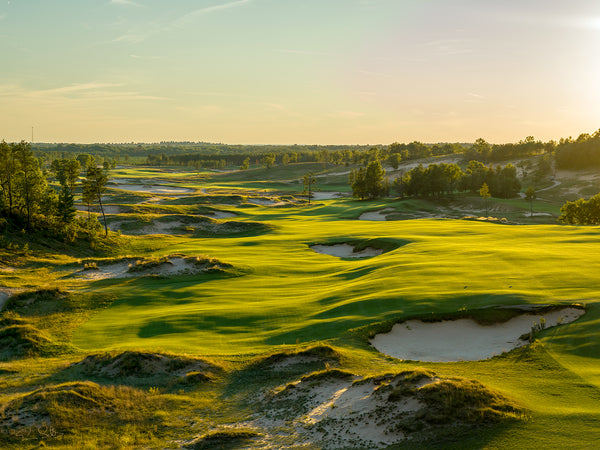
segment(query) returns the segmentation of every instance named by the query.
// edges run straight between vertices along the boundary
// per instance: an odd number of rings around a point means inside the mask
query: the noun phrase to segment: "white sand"
[[[215,219],[219,219],[235,217],[238,216],[234,213],[227,212],[221,211],[212,211],[214,212],[204,213],[202,215],[210,217]]]
[[[384,448],[392,444],[401,442],[406,438],[401,432],[390,431],[391,419],[399,414],[413,415],[425,407],[415,396],[409,395],[400,400],[392,402],[388,400],[390,390],[400,382],[400,378],[386,380],[377,384],[372,380],[356,383],[351,380],[342,380],[338,379],[299,381],[292,383],[295,387],[281,390],[274,397],[278,400],[267,413],[259,415],[246,425],[255,426],[268,430],[269,436],[278,435],[287,440],[293,435],[295,446],[278,448],[301,448],[306,446],[322,448]],[[284,402],[283,406],[303,404],[304,408],[298,408],[296,416],[279,412],[277,402]],[[413,385],[418,388],[430,383],[435,383],[437,379],[428,378]]]
[[[380,221],[385,221],[387,220],[386,216],[388,212],[392,212],[395,210],[392,208],[386,208],[381,210],[370,212],[366,212],[362,214],[359,216],[359,220]]]
[[[353,246],[348,244],[322,245],[318,244],[311,246],[311,249],[318,253],[344,258],[361,258],[378,256],[382,254],[384,250],[368,247],[356,253]]]
[[[341,192],[327,191],[321,191],[317,192],[312,192],[312,196],[311,198],[315,200],[323,200],[334,199],[339,198],[345,196],[345,194]]]
[[[263,206],[280,206],[285,204],[285,202],[280,201],[270,198],[248,198],[246,203],[253,204]]]
[[[181,258],[176,257],[170,258],[171,264],[162,264],[143,271],[128,272],[129,267],[136,265],[134,260],[124,261],[118,263],[103,265],[99,265],[97,270],[81,270],[74,273],[78,278],[86,280],[99,280],[113,278],[120,278],[139,277],[145,275],[174,275],[194,272],[198,271],[193,263],[188,262]]]
[[[174,194],[191,193],[195,191],[192,189],[186,188],[156,185],[130,184],[123,184],[115,183],[114,188],[128,191],[141,192],[145,192],[159,194]]]
[[[536,216],[550,216],[553,214],[549,213],[539,212],[534,212],[533,214],[534,218]],[[523,215],[526,217],[530,217],[531,215],[531,213],[524,213]]]
[[[370,342],[380,352],[399,359],[435,362],[464,361],[484,360],[526,344],[528,342],[518,339],[521,335],[529,333],[534,323],[539,324],[542,317],[546,320],[546,329],[561,323],[569,323],[583,315],[585,311],[581,309],[567,307],[541,315],[525,314],[514,318],[504,323],[495,324],[490,326],[483,326],[470,319],[463,319],[430,323],[414,320],[396,324],[389,333],[376,335]]]

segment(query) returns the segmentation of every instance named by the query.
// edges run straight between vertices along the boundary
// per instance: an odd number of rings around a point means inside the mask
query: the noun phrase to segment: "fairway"
[[[302,209],[285,209],[285,216],[279,210],[274,231],[258,237],[231,239],[172,239],[159,253],[209,254],[248,271],[236,277],[205,275],[167,279],[147,279],[101,282],[96,289],[115,291],[119,299],[113,306],[82,326],[74,336],[74,344],[88,350],[124,347],[158,348],[202,354],[251,354],[264,351],[270,346],[337,338],[347,330],[386,320],[438,312],[451,312],[463,308],[472,309],[493,305],[582,302],[592,305],[598,300],[582,294],[582,285],[587,292],[599,289],[600,261],[593,257],[600,251],[600,238],[589,230],[556,226],[509,226],[454,220],[423,220],[392,222],[333,220],[328,216],[305,215]],[[354,261],[317,253],[308,246],[313,244],[374,238],[394,239],[405,245],[378,256]],[[263,214],[258,209],[251,218],[269,221],[270,209]]]

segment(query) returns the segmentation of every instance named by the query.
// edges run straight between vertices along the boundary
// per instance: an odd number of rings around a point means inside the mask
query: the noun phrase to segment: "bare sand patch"
[[[186,274],[191,275],[204,272],[223,269],[231,266],[212,258],[205,258],[183,257],[175,256],[163,259],[155,264],[146,264],[146,260],[137,260],[133,258],[127,258],[114,263],[102,264],[97,264],[95,268],[85,268],[73,273],[79,279],[94,281],[104,279],[136,277],[148,275],[169,276]]]
[[[382,254],[384,250],[368,247],[356,252],[354,246],[347,244],[341,244],[325,245],[317,244],[310,247],[313,250],[318,253],[343,258],[362,258],[378,256]]]
[[[221,219],[234,217],[238,216],[234,213],[221,211],[214,211],[207,213],[203,213],[202,215],[208,216],[215,219]]]
[[[585,313],[583,309],[568,307],[541,314],[524,314],[513,318],[503,323],[483,326],[470,319],[449,320],[438,322],[425,322],[413,320],[395,324],[390,332],[376,335],[370,342],[379,351],[387,355],[404,360],[413,360],[433,362],[467,361],[484,360],[527,344],[529,341],[519,338],[531,331],[533,325],[545,322],[545,328],[572,322]]]
[[[526,213],[522,214],[526,217],[529,217],[533,215],[534,217],[537,216],[552,216],[552,214],[551,213],[539,212],[534,212],[533,214],[529,213]]]
[[[387,219],[387,213],[389,213],[395,211],[393,208],[386,208],[381,210],[369,212],[364,213],[359,216],[359,220],[382,221],[386,221]]]
[[[280,206],[285,205],[285,202],[272,198],[248,198],[246,201],[247,203],[262,206]]]
[[[158,194],[176,194],[191,193],[195,191],[193,189],[178,187],[159,185],[130,184],[129,184],[115,183],[114,187],[117,189],[136,192],[144,192]]]
[[[339,198],[345,196],[345,194],[341,192],[329,191],[320,191],[318,192],[312,192],[312,196],[311,198],[315,200],[326,200]]]
[[[1,311],[4,306],[5,302],[12,296],[15,291],[14,289],[6,288],[2,287],[1,289],[0,287],[0,309]]]
[[[464,426],[469,427],[481,422],[495,421],[517,417],[520,412],[519,407],[476,381],[459,378],[441,379],[431,372],[419,369],[364,378],[336,369],[311,373],[296,381],[269,391],[262,401],[264,408],[256,414],[254,419],[241,425],[265,429],[265,448],[383,448],[409,440],[426,438],[430,431],[449,426],[455,431]],[[446,394],[452,392],[455,397],[447,396],[449,403],[440,401],[440,394]]]

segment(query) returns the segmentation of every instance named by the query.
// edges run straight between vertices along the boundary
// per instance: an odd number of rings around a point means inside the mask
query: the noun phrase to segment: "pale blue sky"
[[[544,140],[594,131],[600,127],[600,2],[593,0],[549,1],[531,0],[169,0],[0,0],[0,138],[9,141],[29,138],[34,125],[36,142],[111,142],[185,140],[236,143],[389,143],[395,141],[472,141],[479,136],[493,142],[517,141],[529,134]]]

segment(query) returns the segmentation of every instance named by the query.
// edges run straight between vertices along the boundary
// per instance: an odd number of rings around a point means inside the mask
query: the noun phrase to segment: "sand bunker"
[[[202,257],[171,257],[163,258],[156,262],[143,260],[136,260],[132,258],[128,258],[117,262],[104,265],[97,265],[97,268],[90,268],[79,270],[74,275],[78,278],[91,281],[115,278],[139,277],[146,275],[171,276],[176,275],[191,275],[199,273],[226,269],[232,266],[214,258]]]
[[[539,212],[534,212],[533,214],[529,213],[525,213],[522,215],[526,217],[530,217],[533,215],[534,217],[541,216],[552,216],[552,214],[551,213]]]
[[[362,378],[338,369],[331,369],[310,374],[268,393],[264,399],[264,409],[252,421],[242,424],[267,431],[269,448],[385,448],[408,439],[420,439],[428,437],[431,431],[449,426],[455,431],[461,428],[517,417],[520,412],[518,406],[474,380],[455,378],[441,379],[431,372],[420,369],[393,374],[386,374],[375,377]],[[293,442],[293,446],[281,445],[282,442]]]
[[[201,214],[215,219],[221,219],[234,217],[238,216],[234,213],[227,212],[221,211],[214,211],[210,212]]]
[[[193,189],[177,187],[157,185],[130,184],[123,184],[115,183],[114,188],[128,191],[139,192],[145,192],[157,194],[176,194],[191,193],[195,191]]]
[[[329,192],[322,191],[318,192],[312,192],[312,199],[317,200],[326,200],[339,198],[345,196],[345,194],[341,192]]]
[[[342,244],[324,245],[318,244],[311,247],[314,251],[321,254],[325,254],[342,258],[362,258],[378,256],[382,254],[384,250],[369,247],[356,252],[354,246],[347,244]]]
[[[545,321],[545,328],[574,321],[586,312],[583,309],[568,307],[541,314],[524,314],[513,318],[505,322],[487,326],[480,325],[471,319],[435,322],[424,322],[417,320],[411,320],[401,323],[395,324],[389,333],[376,335],[370,342],[380,352],[399,359],[434,362],[467,361],[484,360],[527,344],[527,340],[520,339],[521,336],[530,332],[534,324],[539,324]]]
[[[277,199],[269,198],[248,198],[246,203],[262,206],[280,206],[285,205],[285,202],[281,201]]]
[[[359,220],[380,221],[386,221],[387,219],[386,217],[387,213],[393,212],[395,210],[391,208],[386,208],[378,211],[368,212],[363,213],[359,216]]]

